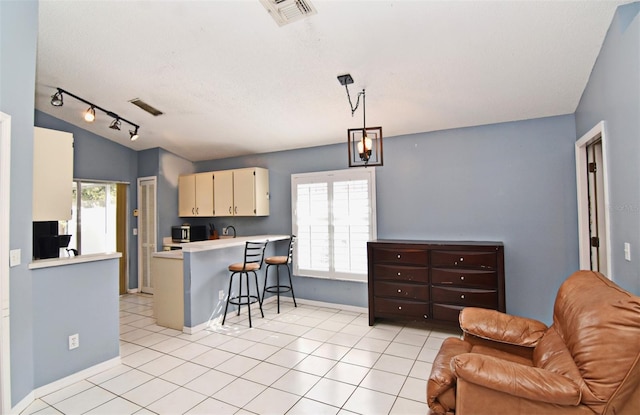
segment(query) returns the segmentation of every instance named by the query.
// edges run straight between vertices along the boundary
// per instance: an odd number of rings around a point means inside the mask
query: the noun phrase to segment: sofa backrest
[[[558,292],[554,308],[554,321],[553,328],[559,335],[574,361],[584,381],[581,401],[597,413],[607,412],[607,404],[619,394],[628,389],[630,383],[638,383],[630,374],[636,373],[640,355],[640,297],[635,296],[619,287],[601,274],[593,271],[578,271],[572,275],[563,283]]]

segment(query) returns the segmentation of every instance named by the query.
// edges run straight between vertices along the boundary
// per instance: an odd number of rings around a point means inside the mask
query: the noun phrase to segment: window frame
[[[369,205],[369,234],[368,241],[377,239],[376,189],[375,168],[370,167],[365,169],[349,169],[291,174],[292,233],[298,235],[298,227],[297,204],[298,198],[297,185],[307,183],[328,183],[330,188],[333,182],[360,180],[367,180]],[[333,241],[334,231],[332,205],[333,199],[330,191],[329,208],[329,232],[330,270],[326,271],[303,269],[299,267],[298,255],[299,249],[294,249],[293,274],[300,276],[337,280],[353,281],[366,283],[368,279],[366,269],[364,273],[338,272],[334,270],[334,245]],[[363,249],[366,257],[366,243]]]

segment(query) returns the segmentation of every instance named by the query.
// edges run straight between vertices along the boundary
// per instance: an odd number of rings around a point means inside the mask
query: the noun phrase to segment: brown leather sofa
[[[487,414],[545,414],[611,414],[640,415],[640,298],[622,289],[598,272],[578,271],[569,277],[559,289],[554,306],[553,324],[549,327],[538,321],[509,315],[488,309],[466,308],[460,313],[460,324],[464,338],[446,338],[433,364],[431,375],[427,383],[427,400],[432,414],[482,415]]]

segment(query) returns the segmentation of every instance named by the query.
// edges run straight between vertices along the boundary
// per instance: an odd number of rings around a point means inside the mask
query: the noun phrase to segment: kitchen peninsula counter
[[[154,306],[158,325],[169,327],[189,333],[197,332],[220,320],[225,307],[230,273],[227,267],[232,263],[243,261],[244,249],[246,241],[269,241],[264,256],[285,255],[288,247],[289,235],[255,235],[204,241],[181,244],[181,250],[155,252],[152,259],[152,278],[154,289]],[[258,272],[259,287],[262,287],[264,280],[264,268]]]

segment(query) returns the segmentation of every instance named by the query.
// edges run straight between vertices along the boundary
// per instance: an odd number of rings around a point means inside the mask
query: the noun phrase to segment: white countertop
[[[291,235],[255,235],[253,236],[239,236],[235,238],[227,238],[179,244],[182,248],[181,250],[163,251],[153,253],[153,257],[177,259],[183,259],[183,252],[197,252],[206,251],[244,245],[248,241],[254,241],[259,242],[267,240],[270,241],[275,241],[289,239]]]
[[[118,252],[111,253],[88,254],[69,257],[65,257],[55,258],[36,260],[28,264],[28,269],[36,269],[59,266],[90,262],[91,262],[116,258],[119,258],[123,255]]]

